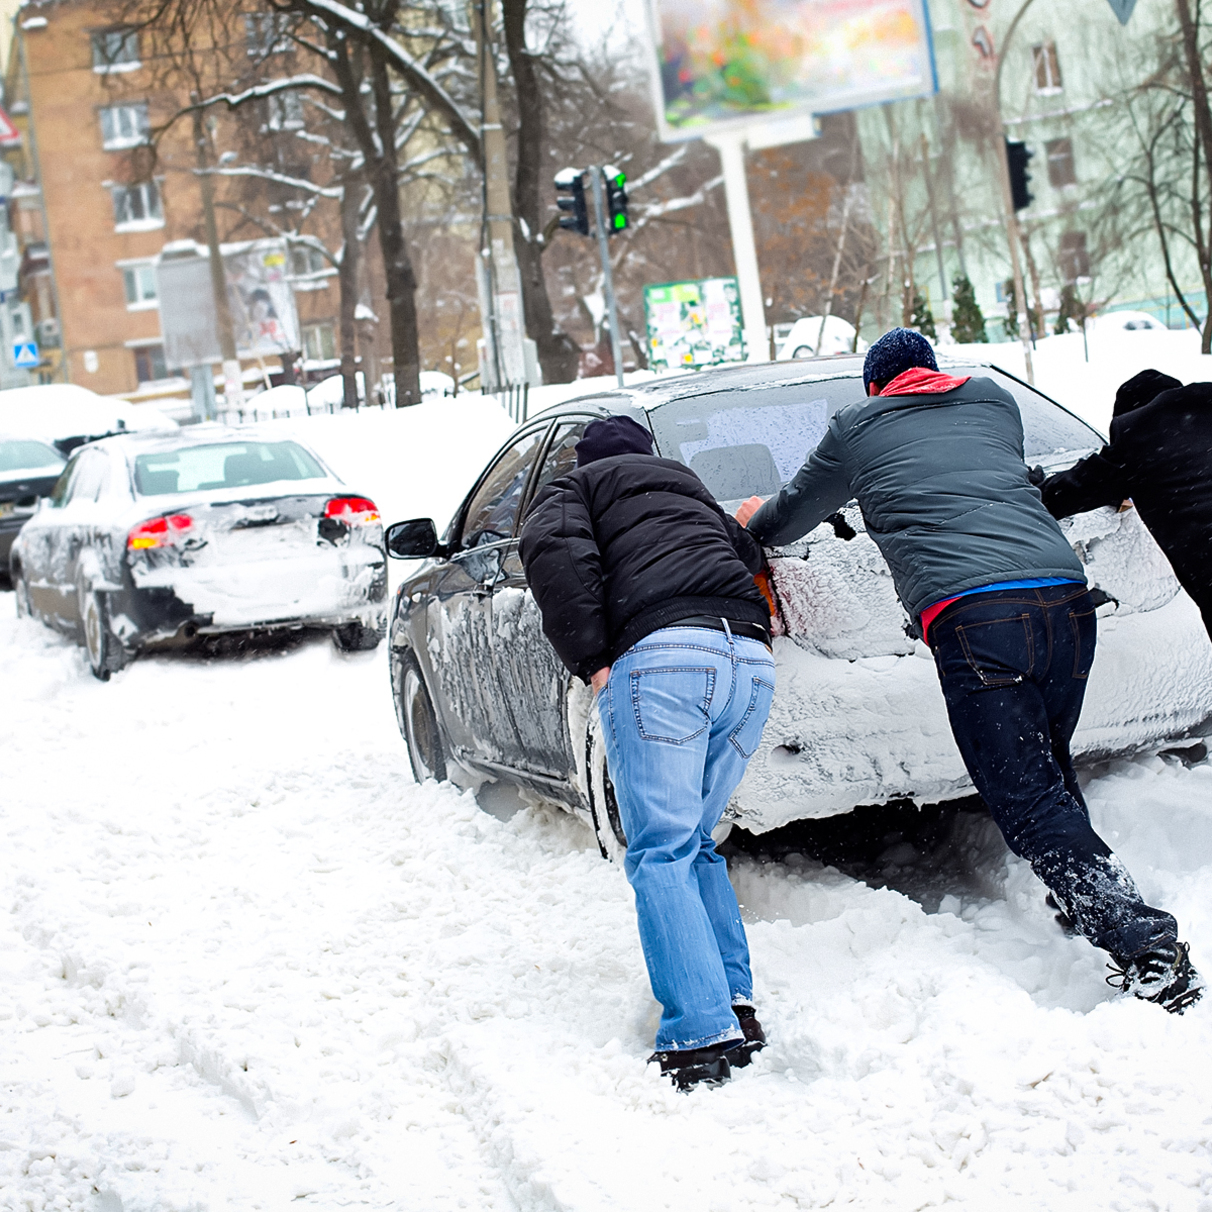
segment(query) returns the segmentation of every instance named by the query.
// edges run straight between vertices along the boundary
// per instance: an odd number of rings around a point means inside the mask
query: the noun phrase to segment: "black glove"
[[[1037,488],[1042,487],[1047,478],[1047,474],[1041,466],[1037,465],[1028,469],[1028,478],[1030,483]]]
[[[825,518],[825,522],[833,526],[836,538],[847,541],[854,539],[857,533],[846,520],[843,514],[839,510]]]

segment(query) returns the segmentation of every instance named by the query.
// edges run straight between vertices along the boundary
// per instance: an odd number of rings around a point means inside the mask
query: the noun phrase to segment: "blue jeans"
[[[1041,588],[997,591],[960,598],[939,613],[928,631],[954,736],[968,771],[1011,850],[1029,863],[1082,935],[1121,961],[1157,944],[1172,943],[1178,935],[1174,917],[1145,903],[1127,870],[1093,828],[1070,757],[1070,741],[1078,721],[1096,644],[1095,606],[1084,586],[1072,584]]]
[[[731,1006],[753,1001],[747,941],[725,862],[710,837],[760,740],[773,698],[775,671],[771,652],[759,641],[707,629],[673,626],[651,633],[616,660],[598,700],[608,764],[628,845],[624,867],[635,894],[640,936],[653,992],[664,1009],[655,1044],[660,1051],[692,1049],[743,1038]]]

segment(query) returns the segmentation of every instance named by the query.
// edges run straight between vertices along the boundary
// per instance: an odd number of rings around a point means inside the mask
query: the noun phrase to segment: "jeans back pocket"
[[[982,684],[990,687],[1014,685],[1030,678],[1034,670],[1034,648],[1031,621],[1027,613],[1002,618],[976,621],[956,625],[955,632],[969,666],[978,676]]]
[[[757,750],[772,704],[774,692],[773,682],[754,676],[749,704],[745,714],[741,721],[730,734],[729,739],[746,760],[750,759]]]
[[[1082,611],[1069,611],[1069,621],[1074,643],[1074,653],[1073,678],[1079,680],[1087,680],[1093,663],[1096,643],[1097,627],[1095,609]]]
[[[714,687],[715,671],[710,668],[670,667],[635,670],[629,674],[631,697],[638,729],[641,739],[682,745],[700,735],[709,725],[708,709]]]

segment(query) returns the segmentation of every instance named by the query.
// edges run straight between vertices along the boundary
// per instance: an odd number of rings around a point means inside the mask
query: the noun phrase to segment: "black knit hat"
[[[886,384],[908,369],[916,367],[938,370],[933,348],[923,336],[914,330],[899,327],[891,329],[870,346],[867,352],[863,369],[864,388],[869,394],[871,383]]]
[[[1123,383],[1117,391],[1113,411],[1113,418],[1117,418],[1151,401],[1162,392],[1183,386],[1180,381],[1154,369],[1146,369]]]
[[[614,415],[604,419],[592,421],[586,426],[582,437],[576,444],[577,468],[607,457],[628,453],[647,455],[653,454],[653,437],[648,430],[629,417],[622,415]]]

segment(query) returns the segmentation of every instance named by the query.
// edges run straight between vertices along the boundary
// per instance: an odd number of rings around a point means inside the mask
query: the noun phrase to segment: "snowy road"
[[[644,1064],[655,1022],[625,882],[575,821],[530,809],[503,823],[448,787],[413,785],[391,711],[383,652],[340,657],[325,640],[243,661],[144,658],[103,686],[88,676],[77,650],[15,614],[7,593],[0,596],[0,678],[5,712],[0,810],[4,860],[0,950],[0,1208],[160,1212],[296,1208],[637,1210],[868,1208],[1212,1209],[1212,999],[1181,1018],[1110,998],[1098,954],[1058,932],[1029,870],[995,860],[985,897],[945,900],[941,913],[808,864],[735,864],[771,1046],[728,1087],[679,1096]],[[1176,912],[1204,970],[1212,970],[1212,762],[1189,769],[1155,758],[1109,770],[1088,788],[1095,814],[1150,895]]]

